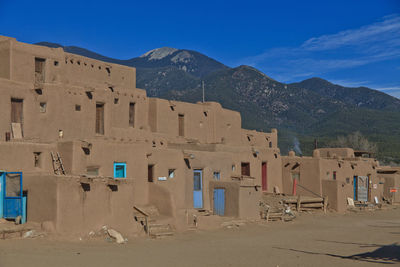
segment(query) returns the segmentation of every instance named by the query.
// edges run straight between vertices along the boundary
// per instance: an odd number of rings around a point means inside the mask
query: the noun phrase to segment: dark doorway
[[[129,125],[130,127],[134,127],[135,121],[135,103],[130,103],[129,106]]]
[[[96,134],[99,134],[104,135],[104,103],[96,103],[96,126],[95,124],[96,130]]]
[[[22,99],[18,99],[12,98],[11,101],[11,126],[14,139],[15,138],[22,138],[23,136],[23,101]]]
[[[179,114],[178,117],[178,124],[179,124],[178,128],[178,132],[179,136],[184,136],[185,132],[184,134],[184,114]]]
[[[267,191],[267,162],[262,162],[262,189],[263,191]]]
[[[148,165],[148,182],[153,182],[154,180],[154,165]]]
[[[39,58],[35,58],[35,83],[43,83],[44,81],[44,75],[45,63],[45,59]]]

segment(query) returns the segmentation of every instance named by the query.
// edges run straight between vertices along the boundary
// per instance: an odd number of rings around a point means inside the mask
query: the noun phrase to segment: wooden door
[[[262,189],[263,191],[267,191],[267,162],[262,162]]]

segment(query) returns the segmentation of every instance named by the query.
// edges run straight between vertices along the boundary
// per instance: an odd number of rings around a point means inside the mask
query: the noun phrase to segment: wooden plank
[[[14,140],[15,139],[22,139],[22,127],[21,123],[11,123],[12,132]]]
[[[299,211],[300,211],[301,205],[301,197],[299,194],[297,201],[296,210]]]

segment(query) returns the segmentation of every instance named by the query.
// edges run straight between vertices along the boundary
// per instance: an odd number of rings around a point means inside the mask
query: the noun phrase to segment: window
[[[81,105],[75,105],[75,111],[81,111]]]
[[[232,171],[235,171],[236,169],[236,167],[233,163],[232,167]]]
[[[114,162],[114,178],[126,178],[126,163],[120,162]]]
[[[39,107],[39,109],[41,113],[45,113],[46,111],[47,103],[45,102],[40,102]]]
[[[148,165],[148,182],[153,182],[154,180],[154,176],[153,178],[154,172],[154,165]]]
[[[59,64],[59,62],[58,61],[54,61],[54,66],[58,66]]]
[[[89,166],[88,168],[87,166],[87,171],[86,171],[88,176],[99,176],[99,167],[97,166]]]
[[[130,103],[129,106],[129,125],[130,127],[134,127],[135,121],[135,103]]]
[[[244,176],[250,176],[250,163],[248,163],[242,162],[241,165],[241,174]]]
[[[169,169],[168,173],[168,177],[170,178],[174,178],[175,176],[175,169]]]
[[[333,171],[333,180],[336,180],[337,176],[336,178],[336,171]]]
[[[213,175],[214,180],[215,180],[219,181],[220,179],[220,172],[214,172]]]
[[[184,136],[184,114],[178,114],[178,135],[180,136]]]
[[[34,155],[34,167],[36,167],[40,168],[41,166],[41,152],[35,152],[33,153]]]
[[[97,103],[96,106],[96,117],[95,126],[96,134],[99,134],[104,135],[104,103]]]

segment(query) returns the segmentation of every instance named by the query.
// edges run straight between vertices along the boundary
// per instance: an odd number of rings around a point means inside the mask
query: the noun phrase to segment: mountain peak
[[[160,47],[162,48],[158,48],[151,50],[140,56],[140,58],[149,57],[149,60],[159,60],[164,58],[172,54],[177,51],[179,50],[174,48],[168,47]]]

